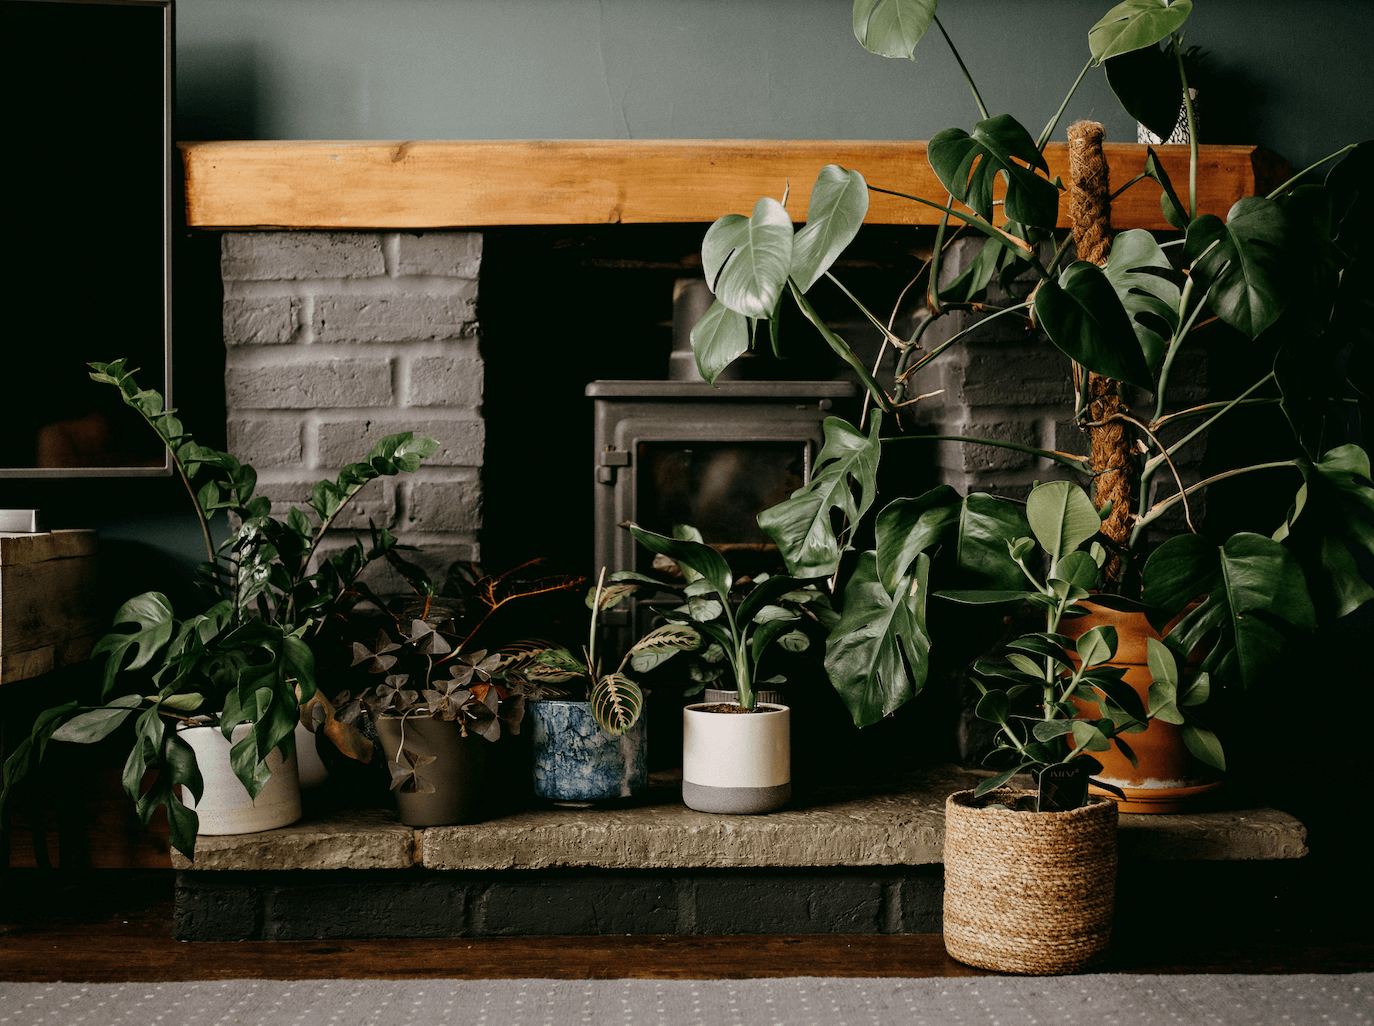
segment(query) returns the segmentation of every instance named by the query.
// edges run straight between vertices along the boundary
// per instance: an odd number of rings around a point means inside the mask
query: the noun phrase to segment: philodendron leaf
[[[948,129],[935,133],[927,147],[928,160],[937,177],[953,197],[971,208],[985,220],[991,220],[994,199],[993,188],[998,173],[1005,174],[1008,183],[1003,205],[1006,218],[1017,223],[1053,229],[1058,217],[1058,189],[1048,178],[1036,174],[1034,168],[1048,174],[1048,166],[1034,140],[1023,126],[1004,113],[978,123],[971,134],[959,129]]]
[[[748,320],[745,316],[731,310],[717,298],[690,331],[690,340],[699,372],[708,383],[713,384],[720,373],[736,359],[748,351],[750,338]]]
[[[1108,751],[1111,747],[1111,743],[1099,725],[1102,721],[1089,721],[1080,719],[1072,721],[1071,731],[1076,747],[1090,752],[1097,751]]]
[[[1201,667],[1210,674],[1238,675],[1243,684],[1253,684],[1272,668],[1291,636],[1316,629],[1315,613],[1300,564],[1284,546],[1260,535],[1243,533],[1232,536],[1220,547],[1196,535],[1186,534],[1167,540],[1149,558],[1142,574],[1142,600],[1152,608],[1150,619],[1157,630],[1196,597],[1206,596],[1170,633],[1171,645],[1178,651],[1190,651],[1215,630],[1220,633]]]
[[[917,560],[915,572],[901,581],[895,594],[888,591],[879,579],[874,552],[861,553],[854,572],[844,590],[843,617],[827,639],[824,664],[829,678],[859,727],[875,723],[901,706],[924,685],[929,667],[930,639],[925,626],[924,596],[930,560],[924,555]]]
[[[1182,103],[1182,86],[1175,60],[1157,45],[1150,45],[1103,61],[1108,82],[1125,111],[1157,137],[1165,139],[1171,135],[1179,120]]]
[[[1181,27],[1193,9],[1191,0],[1126,0],[1113,8],[1089,30],[1088,41],[1093,58],[1099,63],[1110,58],[1159,43]]]
[[[881,56],[897,58],[910,58],[915,47],[934,20],[938,0],[854,0],[852,16],[855,37],[866,50]]]
[[[1172,280],[1173,268],[1151,233],[1140,228],[1119,233],[1113,240],[1110,255],[1103,270],[1127,313],[1153,379],[1162,364],[1169,342],[1178,324],[1179,286]]]
[[[637,541],[653,552],[662,554],[695,571],[708,581],[722,599],[727,599],[733,580],[732,573],[727,562],[720,553],[706,545],[694,540],[671,538],[648,531],[634,524],[628,524],[628,528]]]
[[[1057,347],[1090,371],[1148,389],[1153,389],[1153,378],[1129,316],[1114,286],[1102,269],[1081,259],[1068,266],[1057,279],[1043,280],[1035,292],[1034,308],[1037,319]]]
[[[1173,653],[1164,642],[1150,636],[1147,640],[1147,663],[1153,681],[1166,683],[1176,689],[1180,681],[1177,661]]]
[[[1009,557],[1008,543],[1030,534],[1030,526],[1018,508],[1008,501],[983,493],[973,493],[965,498],[961,504],[958,531],[957,563],[961,573],[975,587],[968,590],[1019,592],[1023,598],[1031,586],[1020,567]]]
[[[1115,655],[1118,640],[1116,628],[1110,625],[1099,625],[1084,633],[1077,641],[1076,650],[1084,668],[1107,662]]]
[[[139,695],[124,695],[111,700],[106,705],[81,714],[69,720],[51,734],[53,740],[83,743],[91,743],[101,740],[123,724],[143,701]]]
[[[1195,757],[1206,764],[1221,771],[1225,772],[1225,759],[1221,744],[1213,732],[1193,723],[1184,723],[1180,729],[1181,736],[1190,753]]]
[[[869,205],[868,188],[860,172],[844,169],[836,165],[826,165],[820,173],[810,195],[806,225],[794,236],[790,276],[804,293],[816,282],[854,238],[862,224]]]
[[[951,486],[941,485],[916,498],[892,500],[878,515],[875,528],[877,565],[881,579],[889,591],[895,591],[898,582],[907,572],[917,557],[955,534],[961,515],[963,500]]]
[[[791,577],[805,579],[832,575],[844,550],[848,547],[851,536],[876,495],[876,478],[880,452],[879,433],[882,419],[880,411],[873,410],[870,433],[866,436],[841,418],[827,418],[823,425],[825,442],[818,456],[812,480],[784,501],[758,514],[758,525],[777,543]],[[832,509],[845,520],[838,534],[832,522]]]
[[[1188,225],[1184,254],[1199,289],[1207,289],[1207,303],[1218,317],[1253,339],[1278,318],[1289,300],[1288,280],[1293,272],[1288,254],[1289,228],[1281,208],[1275,201],[1253,195],[1240,200],[1229,210],[1225,223],[1213,215],[1201,215]]]
[[[768,196],[759,199],[744,229],[734,236],[734,249],[727,258],[715,284],[716,297],[732,310],[751,318],[768,318],[773,316],[791,268],[793,245],[792,221],[782,204]]]
[[[1160,162],[1153,148],[1147,148],[1147,156],[1144,171],[1161,186],[1160,207],[1166,222],[1179,231],[1186,231],[1189,219],[1188,209],[1177,194],[1167,173]]]
[[[136,629],[130,633],[112,633],[99,638],[92,650],[92,655],[109,654],[104,668],[102,695],[108,695],[113,687],[118,673],[123,669],[138,669],[147,665],[153,658],[172,638],[175,628],[171,604],[165,596],[156,592],[147,592],[128,601],[116,612],[113,624],[117,627],[132,623]],[[134,657],[126,666],[122,665],[125,655],[131,648],[135,650]]]
[[[1096,509],[1081,487],[1071,482],[1057,481],[1043,484],[1032,490],[1026,505],[1026,517],[1035,536],[1054,564],[1098,533],[1101,523]]]
[[[1051,576],[1053,580],[1062,581],[1076,589],[1089,590],[1096,587],[1100,573],[1100,566],[1091,554],[1085,551],[1074,551],[1067,554],[1054,566]]]

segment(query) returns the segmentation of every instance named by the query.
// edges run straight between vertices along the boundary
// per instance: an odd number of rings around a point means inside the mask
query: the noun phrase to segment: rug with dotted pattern
[[[1193,1026],[1374,1026],[1374,973],[1335,975],[1193,975],[1157,976],[1095,975],[1051,978],[863,979],[806,977],[760,980],[665,981],[643,980],[587,981],[530,980],[320,981],[246,980],[150,984],[0,984],[0,1026],[809,1026]]]

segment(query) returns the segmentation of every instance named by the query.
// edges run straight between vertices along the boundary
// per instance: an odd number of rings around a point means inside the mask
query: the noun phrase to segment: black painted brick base
[[[179,872],[176,881],[175,936],[181,940],[285,940],[363,938],[630,934],[690,934],[923,933],[940,931],[943,878],[941,865],[871,869],[649,871],[567,870],[476,872],[401,870]]]

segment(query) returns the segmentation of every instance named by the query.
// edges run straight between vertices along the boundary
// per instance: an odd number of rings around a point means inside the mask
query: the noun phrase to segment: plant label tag
[[[1039,789],[1037,811],[1043,812],[1072,810],[1083,805],[1088,793],[1088,779],[1092,768],[1076,760],[1070,763],[1047,766],[1039,775]]]

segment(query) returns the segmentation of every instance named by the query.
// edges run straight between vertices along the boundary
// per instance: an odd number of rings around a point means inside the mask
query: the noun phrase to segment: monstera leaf
[[[1187,653],[1215,631],[1220,633],[1201,668],[1214,676],[1237,676],[1244,685],[1254,684],[1273,664],[1293,635],[1315,629],[1315,612],[1300,564],[1282,544],[1260,535],[1241,532],[1219,546],[1198,535],[1186,534],[1169,539],[1152,554],[1144,567],[1142,598],[1151,609],[1150,622],[1159,630],[1192,600],[1203,600],[1170,631],[1169,641],[1176,652]]]
[[[1161,366],[1170,340],[1178,325],[1179,288],[1172,279],[1175,272],[1161,248],[1148,231],[1133,229],[1118,234],[1113,240],[1110,255],[1103,271],[1130,319],[1152,379]]]
[[[148,665],[172,638],[175,627],[172,608],[165,595],[155,592],[147,592],[128,601],[115,613],[114,623],[116,627],[133,624],[136,628],[133,632],[107,634],[98,640],[92,650],[92,655],[109,654],[104,668],[102,695],[111,693],[117,674],[123,669],[138,669]],[[121,665],[130,648],[134,650],[134,656],[127,666]]]
[[[1185,22],[1192,10],[1191,0],[1126,0],[1113,8],[1089,30],[1088,41],[1091,54],[1099,63],[1113,57],[1156,44],[1176,31]]]
[[[894,594],[879,580],[875,552],[861,554],[854,573],[845,587],[843,617],[827,639],[825,665],[828,676],[859,727],[872,724],[896,710],[923,686],[928,672],[931,641],[925,625],[925,599],[930,559],[923,555],[917,559],[915,572],[901,579]]]
[[[774,315],[792,265],[793,231],[791,219],[782,204],[768,196],[757,201],[751,216],[744,221],[722,218],[713,225],[703,243],[703,264],[707,263],[706,251],[710,249],[711,259],[707,267],[708,281],[720,301],[732,310],[751,318],[768,318]],[[713,274],[719,252],[728,246],[728,253],[721,263],[718,274]]]
[[[1106,60],[1103,64],[1108,82],[1126,112],[1161,139],[1168,139],[1179,121],[1182,93],[1181,81],[1175,60],[1157,45],[1149,45]]]
[[[1260,197],[1245,197],[1229,210],[1225,223],[1213,215],[1201,215],[1188,225],[1184,255],[1192,266],[1191,273],[1199,288],[1208,288],[1208,304],[1221,319],[1253,339],[1278,318],[1289,298],[1286,284],[1292,268],[1288,257],[1289,229],[1281,208],[1275,201]]]
[[[758,524],[778,545],[790,575],[801,579],[833,575],[842,552],[846,549],[857,525],[873,502],[877,487],[876,476],[880,453],[881,412],[874,409],[868,437],[840,418],[827,418],[823,425],[825,442],[818,456],[812,480],[783,502],[759,513]],[[837,532],[832,523],[832,510],[843,518],[843,527]],[[854,486],[859,491],[857,500],[853,492]]]
[[[947,129],[935,134],[928,144],[928,160],[937,177],[954,198],[966,204],[987,221],[992,217],[994,179],[1001,172],[1008,180],[1004,206],[1005,215],[1011,221],[1043,228],[1054,228],[1058,213],[1058,189],[1048,178],[1035,175],[1034,168],[1048,174],[1048,167],[1037,145],[1025,128],[1009,115],[1003,114],[978,122],[971,135],[960,129]]]
[[[791,278],[804,293],[815,283],[853,239],[861,226],[870,204],[866,182],[857,171],[848,171],[836,165],[828,165],[820,172],[810,195],[806,226],[796,233],[793,243]]]
[[[1153,389],[1153,377],[1130,318],[1113,283],[1101,269],[1086,261],[1074,261],[1057,279],[1044,280],[1036,291],[1034,305],[1036,316],[1053,343],[1062,351],[1090,371],[1148,389]]]
[[[867,51],[886,57],[908,58],[934,19],[938,0],[854,0],[852,15],[854,36]]]

